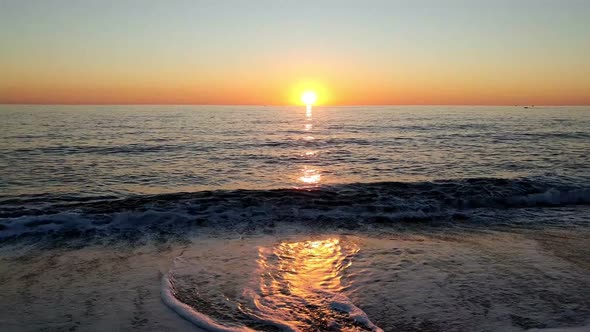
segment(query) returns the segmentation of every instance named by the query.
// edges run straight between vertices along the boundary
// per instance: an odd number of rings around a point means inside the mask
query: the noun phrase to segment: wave
[[[590,187],[564,179],[543,179],[529,178],[515,179],[478,178],[425,182],[400,182],[358,183],[294,189],[254,190],[226,190],[123,197],[106,196],[98,197],[81,197],[50,195],[0,197],[0,239],[36,234],[71,236],[141,232],[171,233],[201,226],[209,226],[233,228],[237,225],[242,225],[244,229],[268,228],[279,222],[290,222],[308,225],[332,225],[345,228],[363,224],[392,224],[398,222],[441,221],[467,220],[483,209],[503,210],[508,209],[553,207],[590,204]]]
[[[179,300],[175,295],[176,291],[174,277],[170,273],[163,276],[161,290],[161,294],[163,302],[180,316],[195,325],[207,331],[216,332],[251,332],[256,331],[245,327],[230,327],[220,324],[210,317],[195,310],[195,309]]]
[[[346,270],[352,265],[352,260],[360,249],[354,239],[342,238],[318,238],[311,240],[297,240],[253,247],[253,251],[234,250],[235,256],[228,256],[226,252],[231,245],[227,243],[207,248],[206,258],[197,250],[188,248],[175,258],[172,268],[162,279],[161,295],[164,303],[185,319],[208,331],[333,331],[338,330],[383,332],[369,318],[346,294],[348,286]],[[220,254],[217,250],[221,250],[226,254]],[[238,259],[240,266],[234,265]]]
[[[96,154],[100,155],[123,154],[127,155],[132,154],[154,153],[174,151],[185,149],[187,148],[186,146],[170,144],[155,145],[135,144],[128,144],[130,145],[106,146],[54,146],[16,149],[11,152],[17,155],[20,154],[36,154],[59,155],[84,154]]]

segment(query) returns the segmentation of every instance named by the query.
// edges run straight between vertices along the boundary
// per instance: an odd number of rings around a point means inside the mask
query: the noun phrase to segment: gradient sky
[[[319,94],[319,103],[339,105],[380,104],[546,104],[557,105],[590,104],[590,0],[428,1],[320,1],[238,0],[230,1],[68,0],[0,0],[0,103],[83,104],[297,104],[301,90],[314,88]]]

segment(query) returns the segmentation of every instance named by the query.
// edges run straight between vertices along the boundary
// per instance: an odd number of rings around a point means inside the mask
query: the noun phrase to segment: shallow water
[[[583,327],[590,314],[590,266],[587,242],[590,230],[519,230],[511,229],[483,230],[416,229],[403,231],[343,232],[330,231],[306,233],[280,228],[274,235],[224,236],[211,229],[184,242],[149,241],[138,246],[125,245],[93,246],[76,249],[35,249],[11,251],[5,246],[0,260],[3,300],[0,306],[3,325],[14,331],[53,330],[178,330],[237,331],[246,330],[275,331],[283,330],[304,331],[524,331],[531,329]]]
[[[208,244],[204,253],[201,246],[184,251],[176,260],[173,268],[166,277],[170,281],[163,286],[170,287],[176,300],[188,304],[199,312],[206,311],[216,316],[224,315],[231,325],[235,321],[262,330],[280,330],[303,331],[336,330],[380,331],[361,310],[343,293],[348,286],[345,280],[347,268],[351,266],[353,257],[359,249],[355,241],[344,241],[336,236],[311,240],[273,242],[277,239],[245,240]],[[196,324],[203,323],[197,319]]]

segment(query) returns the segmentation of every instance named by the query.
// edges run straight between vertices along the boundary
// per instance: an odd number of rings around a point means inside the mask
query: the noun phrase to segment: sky
[[[464,105],[590,105],[590,0],[474,0],[356,1],[302,0],[296,1],[266,0],[165,1],[145,0],[0,0],[0,103],[41,104],[227,104],[288,105],[301,103],[300,94],[307,90],[317,91],[319,105],[382,105],[445,104]]]

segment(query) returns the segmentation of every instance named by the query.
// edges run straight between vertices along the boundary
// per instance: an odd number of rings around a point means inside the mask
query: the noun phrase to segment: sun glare
[[[316,102],[317,98],[317,96],[315,92],[313,91],[307,91],[302,94],[301,99],[307,106],[312,105]]]

